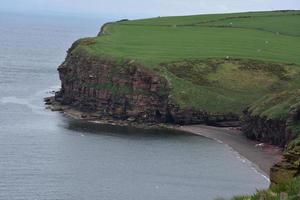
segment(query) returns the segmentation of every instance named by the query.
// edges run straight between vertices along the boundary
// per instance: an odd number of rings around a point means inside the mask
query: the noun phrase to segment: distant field
[[[300,63],[300,37],[295,37],[279,35],[267,32],[248,29],[226,28],[196,27],[195,26],[174,28],[170,27],[146,26],[132,26],[117,24],[110,25],[105,36],[96,38],[97,44],[88,47],[92,53],[103,55],[113,55],[113,56],[130,58],[158,63],[165,61],[169,61],[185,59],[213,58],[217,57],[222,58],[228,56],[236,58],[249,58],[274,61]]]
[[[149,19],[113,23],[105,27],[105,30],[101,37],[83,39],[77,49],[86,51],[96,56],[135,60],[156,71],[169,80],[172,90],[172,97],[175,102],[184,107],[192,107],[213,112],[230,112],[239,113],[247,106],[264,95],[288,89],[299,88],[300,72],[300,28],[300,11],[264,12],[206,15],[178,17],[160,17]]]
[[[222,27],[235,28],[252,29],[261,31],[265,31],[274,33],[278,35],[300,36],[300,28],[299,24],[300,20],[300,15],[287,15],[283,16],[269,16],[261,17],[243,18],[227,19],[210,22],[197,24],[203,26]]]
[[[137,20],[126,22],[122,22],[123,24],[146,25],[192,25],[201,23],[206,22],[218,20],[222,20],[230,18],[251,17],[263,17],[276,16],[295,15],[299,15],[300,11],[276,11],[272,12],[250,12],[242,13],[220,14],[216,14],[200,15],[186,16],[164,17],[158,17],[149,19],[145,19]]]
[[[185,59],[214,58],[224,58],[228,56],[236,58],[250,58],[264,60],[283,62],[291,62],[300,64],[300,37],[296,37],[300,34],[300,12],[282,13],[276,12],[269,15],[265,13],[241,14],[192,16],[188,17],[155,18],[155,19],[131,21],[109,25],[106,30],[106,35],[96,38],[97,44],[88,46],[88,48],[91,52],[97,54],[138,59],[142,61],[159,63],[163,61],[168,61]],[[238,18],[242,16],[254,16],[249,18]],[[202,23],[210,20],[217,20],[212,22]],[[190,24],[192,25],[177,26],[181,24]],[[170,26],[159,26],[168,24]],[[233,16],[233,19],[226,19]],[[220,27],[221,25],[229,27]],[[174,26],[178,22],[176,27]]]

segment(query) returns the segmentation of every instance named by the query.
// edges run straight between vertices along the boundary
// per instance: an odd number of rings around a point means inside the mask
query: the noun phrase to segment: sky
[[[216,13],[241,12],[246,11],[280,10],[291,9],[296,9],[300,10],[300,0],[219,0],[1,0],[0,8],[0,12],[44,13],[71,14],[102,16],[116,16],[122,18],[151,17],[162,16],[185,15]]]

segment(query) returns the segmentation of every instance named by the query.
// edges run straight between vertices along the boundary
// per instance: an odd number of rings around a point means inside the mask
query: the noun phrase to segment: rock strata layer
[[[166,80],[132,60],[119,62],[109,59],[96,58],[87,54],[69,53],[64,63],[58,69],[62,84],[60,92],[56,93],[56,100],[66,105],[71,105],[81,110],[85,111],[98,112],[100,116],[110,116],[121,119],[132,118],[130,119],[145,120],[151,122],[159,122],[166,121],[166,114],[168,103],[168,84]]]
[[[74,51],[78,43],[76,41],[69,50],[66,58],[62,65],[58,67],[61,83],[61,90],[55,94],[55,99],[65,105],[69,105],[84,111],[97,112],[100,117],[112,117],[118,119],[151,123],[165,123],[188,124],[206,123],[207,124],[225,121],[235,121],[239,119],[238,115],[230,114],[217,114],[191,108],[183,108],[173,102],[170,97],[170,87],[168,82],[165,78],[140,64],[134,60],[118,60],[110,58],[103,58],[91,55],[83,51]]]

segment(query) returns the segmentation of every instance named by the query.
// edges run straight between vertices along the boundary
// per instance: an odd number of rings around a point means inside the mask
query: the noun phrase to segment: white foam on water
[[[240,160],[243,163],[247,165],[252,170],[257,174],[258,174],[270,183],[270,180],[268,176],[263,172],[262,171],[258,166],[240,154],[236,151],[230,146],[226,144],[225,145],[226,147],[230,149],[230,151],[232,151],[235,155],[239,161]]]
[[[43,99],[43,98],[48,96],[46,95],[51,96],[55,95],[51,93],[53,92],[51,91],[58,91],[60,88],[60,86],[57,85],[53,86],[52,86],[48,88],[37,92],[28,98],[31,99],[36,99],[38,97]]]
[[[4,104],[2,105],[9,104],[14,104],[21,105],[25,106],[30,109],[35,113],[44,115],[48,113],[46,112],[45,111],[45,107],[42,102],[44,97],[50,96],[51,91],[57,91],[59,87],[60,86],[53,86],[49,88],[44,90],[39,91],[30,96],[26,98],[22,98],[13,96],[4,97],[0,99],[0,104]],[[39,105],[35,103],[33,103],[36,101],[40,101],[42,103]]]
[[[256,173],[263,177],[266,180],[270,183],[270,180],[268,176],[255,164],[240,154],[229,145],[220,140],[216,138],[210,138],[221,144],[223,144],[228,148],[229,148],[232,153],[234,153],[238,160],[240,161],[244,164],[245,164]],[[204,135],[206,134],[201,134],[201,132],[197,132],[199,133],[197,134]]]
[[[224,142],[216,138],[213,138],[214,140],[221,144],[224,144]]]

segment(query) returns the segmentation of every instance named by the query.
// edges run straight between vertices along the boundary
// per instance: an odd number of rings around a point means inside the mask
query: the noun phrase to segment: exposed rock
[[[298,132],[290,128],[291,127],[299,122],[300,118],[300,105],[292,107],[289,113],[289,117],[285,120],[268,119],[265,117],[257,116],[253,116],[247,109],[244,113],[242,124],[243,124],[242,129],[248,138],[256,140],[267,143],[274,144],[286,148],[283,156],[283,160],[273,166],[270,171],[270,179],[272,184],[283,183],[292,178],[300,175],[300,140]]]
[[[108,116],[122,120],[133,119],[138,122],[158,123],[195,124],[203,123],[210,124],[223,121],[234,121],[239,120],[239,116],[231,114],[226,114],[210,113],[192,108],[183,108],[173,103],[170,98],[170,90],[168,82],[165,78],[154,72],[148,69],[134,60],[117,60],[93,56],[83,51],[74,51],[78,44],[77,40],[69,50],[66,60],[58,69],[60,77],[62,83],[61,90],[55,94],[55,100],[59,102],[63,105],[69,105],[85,112],[94,112],[98,113],[99,117]]]
[[[211,125],[215,123],[227,121],[234,121],[239,120],[239,116],[230,113],[226,114],[222,114],[210,113],[204,111],[200,111],[192,108],[187,109],[183,109],[178,106],[175,105],[170,103],[168,106],[167,117],[166,115],[167,122],[179,124],[183,125],[186,124],[211,124]]]
[[[283,147],[292,139],[291,137],[291,133],[287,130],[286,121],[282,120],[266,119],[268,118],[257,116],[253,116],[246,110],[242,119],[242,130],[249,139],[256,140],[265,143],[267,143]]]
[[[98,112],[100,116],[113,116],[114,118],[123,119],[134,118],[142,121],[157,122],[166,122],[166,113],[168,102],[168,96],[169,90],[167,81],[153,72],[134,62],[126,61],[119,62],[112,60],[93,57],[86,55],[69,53],[64,63],[58,68],[62,85],[61,92],[56,93],[56,100],[65,105],[71,105],[78,108],[83,111]]]
[[[62,107],[58,106],[52,106],[51,109],[51,111],[58,112],[62,112],[63,111]]]
[[[271,168],[270,177],[272,184],[275,184],[282,183],[294,177],[299,176],[300,172],[300,145],[295,142],[291,144],[290,144],[284,155],[284,159],[273,167]]]
[[[47,97],[48,98],[44,98],[45,105],[51,105],[52,103],[51,98]]]

